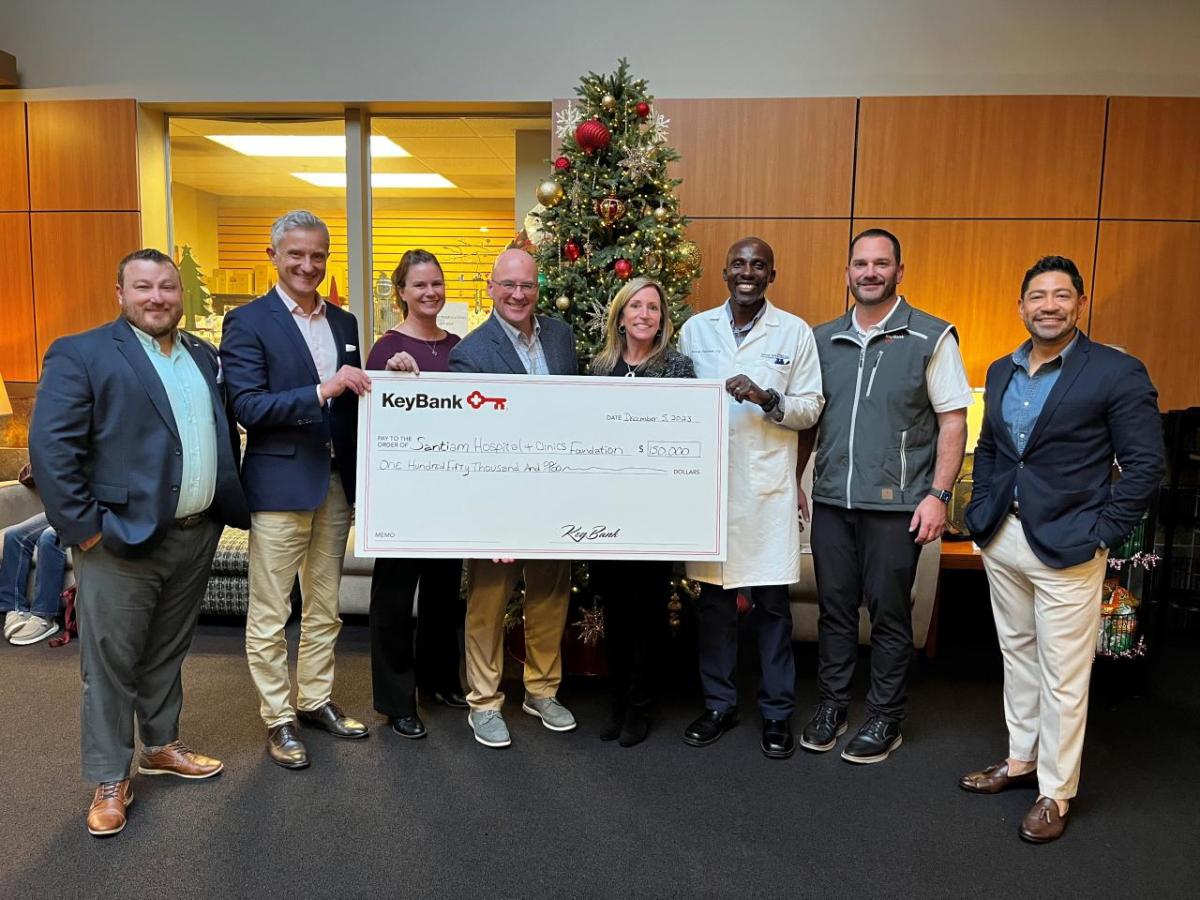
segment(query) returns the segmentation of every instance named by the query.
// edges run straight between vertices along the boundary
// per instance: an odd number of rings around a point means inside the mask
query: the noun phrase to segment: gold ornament
[[[662,268],[662,256],[658,251],[650,250],[642,254],[640,262],[642,270],[648,275],[655,276],[661,272]]]
[[[605,634],[605,621],[604,610],[598,603],[594,603],[590,609],[586,608],[580,610],[581,616],[580,620],[571,625],[578,630],[581,641],[587,646],[595,646]],[[577,586],[572,587],[573,592],[577,592]]]
[[[617,107],[617,100],[612,94],[605,94],[600,101],[602,108],[608,111],[614,111]]]
[[[669,210],[662,206],[654,208],[653,215],[658,224],[666,222],[669,217]]]
[[[691,271],[699,269],[701,262],[701,256],[699,248],[694,242],[688,241],[683,241],[678,246],[676,250],[676,256],[680,265]]]
[[[558,310],[565,312],[570,308],[571,302],[569,298],[565,296],[559,296],[555,301],[555,305]]]
[[[538,201],[547,207],[553,207],[563,200],[564,192],[560,184],[554,180],[547,180],[540,183],[537,188],[535,193]]]

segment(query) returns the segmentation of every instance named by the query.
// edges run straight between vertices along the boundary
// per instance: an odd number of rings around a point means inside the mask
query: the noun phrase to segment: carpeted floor
[[[1017,822],[1035,798],[1032,791],[980,798],[955,787],[959,774],[1004,756],[998,655],[986,637],[944,620],[940,659],[917,662],[904,746],[885,764],[856,768],[831,753],[774,761],[761,756],[751,677],[743,694],[743,724],[708,749],[688,748],[679,736],[699,707],[689,680],[666,697],[649,741],[631,750],[597,741],[607,707],[603,682],[570,679],[561,694],[582,724],[573,734],[553,734],[519,710],[519,682],[510,670],[507,716],[515,740],[510,750],[489,750],[472,741],[463,711],[427,708],[428,739],[412,743],[396,737],[371,710],[367,631],[361,621],[346,625],[339,647],[337,700],[376,726],[366,742],[342,742],[322,734],[306,734],[313,764],[304,771],[286,771],[269,763],[237,625],[203,622],[186,668],[185,740],[225,761],[227,771],[209,782],[135,776],[135,800],[126,832],[105,841],[87,836],[83,820],[91,789],[79,780],[77,642],[65,648],[0,646],[0,696],[6,724],[0,737],[0,839],[4,846],[0,897],[859,897],[1191,897],[1200,881],[1199,724],[1195,712],[1140,699],[1116,677],[1094,692],[1081,794],[1066,837],[1053,845],[1033,847],[1017,839]],[[813,647],[798,646],[798,728],[815,698]]]

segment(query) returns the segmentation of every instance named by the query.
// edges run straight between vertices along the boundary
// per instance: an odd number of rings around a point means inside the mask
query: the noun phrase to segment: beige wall
[[[204,273],[209,273],[220,265],[218,254],[218,196],[177,183],[172,187],[173,214],[173,242],[181,251],[185,244],[191,246],[193,255]]]
[[[613,0],[603,5],[516,0],[503,3],[463,0],[419,4],[380,0],[331,3],[326,0],[216,0],[148,6],[144,1],[0,0],[0,43],[16,56],[25,100],[59,97],[131,97],[141,101],[322,100],[523,101],[568,96],[584,71],[608,71],[624,55],[659,97],[777,97],[1000,93],[1200,95],[1196,48],[1200,43],[1200,4],[1192,0],[1055,0],[749,0],[737,5],[724,0]]]

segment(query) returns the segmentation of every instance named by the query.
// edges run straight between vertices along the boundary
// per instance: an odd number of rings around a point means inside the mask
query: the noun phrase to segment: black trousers
[[[762,717],[770,719],[787,719],[794,710],[795,692],[795,661],[792,645],[792,619],[787,585],[768,585],[730,589],[702,582],[697,603],[699,638],[699,666],[706,708],[723,712],[737,706],[736,676],[738,643],[738,616],[736,599],[740,589],[755,604],[748,621],[756,632],[761,666],[761,678],[758,700]]]
[[[661,663],[667,632],[667,604],[672,566],[671,561],[619,561],[597,560],[589,563],[590,584],[600,597],[605,613],[605,643],[614,711],[621,714],[631,706],[646,707],[653,702],[658,692],[661,675]]]
[[[871,678],[867,698],[868,713],[896,721],[902,720],[907,696],[908,671],[913,653],[911,593],[921,549],[908,528],[913,513],[846,509],[816,502],[813,509],[812,548],[820,611],[818,681],[820,699],[834,706],[845,709],[850,699],[850,686],[858,650],[859,607],[865,602],[871,619]]]
[[[427,694],[436,692],[461,694],[459,628],[465,620],[465,605],[460,593],[462,561],[458,559],[410,559],[378,558],[373,569],[370,608],[371,662],[375,710],[390,717],[406,717],[416,713],[416,688]],[[412,607],[419,583],[415,659]]]

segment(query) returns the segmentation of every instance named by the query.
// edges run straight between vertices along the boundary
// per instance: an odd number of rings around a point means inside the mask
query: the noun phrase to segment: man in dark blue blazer
[[[525,575],[525,651],[523,711],[540,719],[552,731],[568,731],[577,727],[573,715],[556,698],[562,675],[561,644],[570,593],[570,561],[561,560],[498,560],[476,559],[467,562],[468,604],[465,628],[466,670],[468,683],[469,723],[477,742],[492,748],[507,747],[512,742],[501,711],[504,699],[502,690],[504,613],[518,577]],[[524,250],[509,249],[497,256],[487,287],[493,302],[493,315],[452,349],[448,367],[454,372],[528,375],[578,375],[578,366],[573,331],[559,319],[536,315],[538,290],[536,262]]]
[[[357,322],[353,315],[322,300],[317,291],[325,277],[330,237],[325,223],[310,212],[293,211],[274,222],[268,255],[278,272],[278,284],[264,296],[225,315],[220,353],[233,409],[247,436],[242,476],[252,515],[246,648],[251,675],[260,697],[260,712],[268,730],[267,749],[273,761],[289,769],[308,766],[308,753],[296,730],[297,720],[342,738],[366,738],[365,724],[344,714],[332,700],[335,643],[340,630],[339,589],[355,494],[358,396],[371,386],[361,367]],[[293,708],[284,627],[290,615],[292,586],[300,573],[303,612],[297,660],[297,701]]]
[[[128,776],[134,752],[134,719],[143,745],[138,768],[141,773],[205,779],[221,771],[222,763],[192,751],[178,740],[182,702],[181,667],[190,645],[222,525],[248,527],[249,516],[237,471],[238,437],[226,405],[216,349],[177,327],[183,311],[180,275],[171,259],[157,250],[138,250],[120,261],[116,291],[122,314],[113,323],[54,341],[45,357],[30,430],[31,465],[49,519],[64,544],[73,546],[82,672],[82,767],[85,780],[98,784],[87,819],[88,830],[99,837],[122,831],[133,795]]]
[[[1032,842],[1049,842],[1064,833],[1070,800],[1077,794],[1091,667],[1100,621],[1101,592],[1109,553],[1139,521],[1165,470],[1157,393],[1140,360],[1091,340],[1076,327],[1088,304],[1082,278],[1072,260],[1053,256],[1041,259],[1025,274],[1018,308],[1032,339],[991,365],[987,374],[985,416],[974,459],[974,492],[966,514],[967,523],[982,551],[1005,668],[1004,699],[1010,749],[1007,759],[961,778],[960,786],[975,793],[993,793],[1018,785],[1039,786],[1039,798],[1020,826],[1020,837]],[[1120,479],[1111,480],[1114,458],[1121,468]]]

